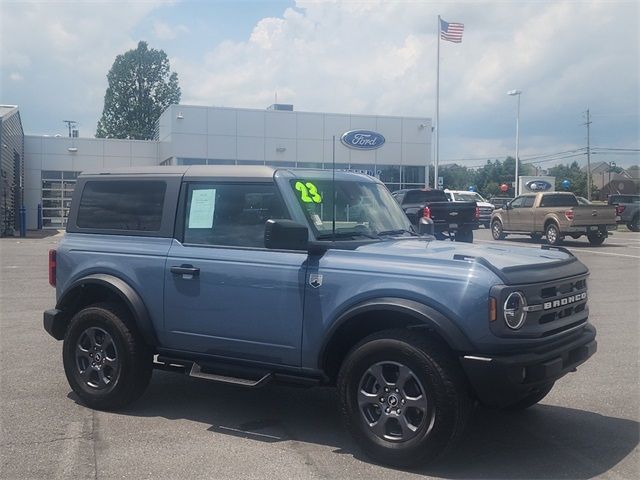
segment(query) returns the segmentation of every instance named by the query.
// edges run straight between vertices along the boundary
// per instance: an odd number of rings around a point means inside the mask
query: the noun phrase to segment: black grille
[[[499,310],[498,321],[492,323],[492,329],[497,335],[502,336],[528,338],[539,338],[551,336],[572,329],[581,324],[586,323],[588,316],[586,275],[579,276],[556,281],[510,287],[503,287],[495,295],[499,302]],[[533,310],[528,311],[524,325],[519,330],[512,330],[508,328],[503,320],[502,309],[507,296],[513,291],[519,291],[523,293],[526,299],[528,307]]]

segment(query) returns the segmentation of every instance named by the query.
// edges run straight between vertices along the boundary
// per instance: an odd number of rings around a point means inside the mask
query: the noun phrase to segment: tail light
[[[567,220],[572,221],[574,218],[574,213],[572,210],[568,210],[564,212],[564,214],[567,219]]]
[[[616,215],[620,216],[624,211],[625,210],[625,206],[621,205],[616,205]]]
[[[480,219],[480,209],[477,205],[475,211],[475,219],[478,220]]]
[[[48,273],[49,279],[49,283],[52,287],[56,287],[56,250],[54,249],[49,250]]]
[[[424,207],[422,214],[423,219],[424,218],[431,219],[431,212],[429,207]]]

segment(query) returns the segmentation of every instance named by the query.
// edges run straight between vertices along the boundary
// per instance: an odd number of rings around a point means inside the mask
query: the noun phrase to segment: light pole
[[[608,175],[609,191],[611,191],[610,182],[611,184],[611,171],[613,167],[616,167],[616,163],[611,161],[607,163],[609,167],[608,170]]]
[[[519,176],[519,126],[520,104],[520,97],[523,91],[517,90],[511,90],[506,93],[510,96],[517,96],[517,105],[516,128],[516,147],[515,170],[515,196],[518,196],[519,192],[518,178]]]

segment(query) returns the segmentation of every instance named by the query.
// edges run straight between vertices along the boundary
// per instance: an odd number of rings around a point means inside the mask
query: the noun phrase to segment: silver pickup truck
[[[491,221],[492,237],[497,240],[504,239],[507,234],[527,234],[537,241],[545,235],[549,244],[557,245],[567,236],[576,239],[585,234],[592,245],[599,245],[603,243],[609,231],[617,229],[615,208],[607,205],[580,205],[575,195],[568,192],[548,192],[542,193],[521,195],[493,213]]]

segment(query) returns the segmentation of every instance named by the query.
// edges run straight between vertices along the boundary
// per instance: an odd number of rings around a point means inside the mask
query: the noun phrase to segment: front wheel
[[[492,237],[496,240],[502,240],[506,237],[503,231],[503,227],[501,221],[496,219],[492,222],[491,227]]]
[[[401,467],[409,467],[427,463],[439,457],[455,444],[463,432],[472,404],[461,369],[449,351],[439,343],[418,333],[405,330],[390,330],[371,335],[366,338],[351,351],[342,365],[338,379],[338,393],[344,423],[361,448],[371,457],[383,463]]]
[[[587,234],[587,237],[591,245],[596,246],[602,245],[606,238],[606,234],[600,231],[599,231]]]
[[[547,241],[550,245],[558,245],[562,242],[562,238],[558,226],[554,223],[549,223],[545,230]]]
[[[72,319],[65,335],[63,346],[63,363],[66,376],[71,387],[84,403],[91,408],[109,410],[121,408],[134,401],[144,392],[152,373],[152,352],[132,325],[127,311],[118,305],[105,303],[89,306],[79,311]]]

